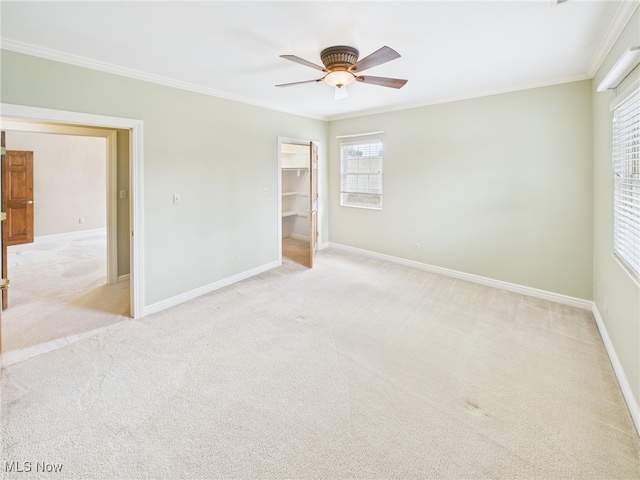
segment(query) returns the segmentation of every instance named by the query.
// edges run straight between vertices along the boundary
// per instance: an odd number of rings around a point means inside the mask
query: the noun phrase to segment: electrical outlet
[[[85,219],[84,217],[80,217],[78,221],[80,223],[78,224],[83,224],[85,223]]]
[[[266,195],[268,194],[268,190],[266,186],[263,190],[263,194]]]
[[[181,203],[181,199],[179,194],[174,194],[173,197],[173,204],[175,205],[179,205]]]
[[[414,251],[420,251],[420,243],[416,243],[418,242],[414,243]]]
[[[240,258],[239,255],[235,255],[235,261],[239,261]]]

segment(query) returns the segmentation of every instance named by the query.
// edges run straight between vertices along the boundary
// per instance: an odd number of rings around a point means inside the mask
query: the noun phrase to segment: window
[[[630,270],[636,277],[640,277],[640,87],[614,109],[613,136],[614,205],[614,253]]]
[[[377,133],[339,137],[340,141],[341,175],[341,206],[347,206],[382,210],[382,131]]]

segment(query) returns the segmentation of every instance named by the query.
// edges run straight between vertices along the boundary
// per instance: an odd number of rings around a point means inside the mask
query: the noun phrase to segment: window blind
[[[614,109],[613,135],[614,206],[614,252],[618,257],[636,277],[640,278],[640,88],[637,88],[623,101]]]
[[[383,178],[382,173],[382,132],[371,134],[356,135],[345,137],[340,137],[341,179],[341,206],[347,206],[377,209],[382,209]]]

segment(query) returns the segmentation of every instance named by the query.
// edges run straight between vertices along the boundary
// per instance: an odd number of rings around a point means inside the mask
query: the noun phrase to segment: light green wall
[[[143,120],[144,124],[144,158],[145,304],[150,305],[277,260],[278,242],[277,182],[278,178],[278,136],[324,141],[327,135],[327,122],[320,121],[69,65],[2,50],[1,102]],[[321,242],[327,242],[326,222],[320,229]],[[181,194],[181,205],[172,205],[172,194]],[[321,147],[321,169],[326,164],[325,149]]]
[[[593,252],[595,301],[617,355],[637,401],[640,401],[640,288],[613,257],[613,181],[611,161],[611,153],[612,113],[609,108],[614,96],[610,91],[597,93],[596,88],[605,75],[627,47],[640,45],[640,11],[637,9],[593,79],[593,112],[594,188],[594,248]],[[640,66],[631,75],[626,81],[640,78]]]
[[[330,241],[416,261],[584,299],[592,298],[592,252],[591,81],[583,81],[456,102],[330,122]],[[337,136],[371,132],[384,131],[384,176],[383,211],[341,207],[339,203],[339,157]],[[414,243],[420,243],[420,251],[414,251]]]
[[[130,136],[128,130],[117,130],[117,190],[127,190],[127,198],[123,199],[118,198],[117,209],[117,224],[118,260],[117,264],[118,276],[122,276],[130,273],[130,214],[129,210],[130,206],[129,178],[130,158]]]

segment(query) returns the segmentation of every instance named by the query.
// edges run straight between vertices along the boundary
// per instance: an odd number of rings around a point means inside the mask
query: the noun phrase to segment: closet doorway
[[[280,139],[279,144],[280,190],[280,244],[281,256],[312,269],[318,248],[318,148],[316,143],[284,139]]]

